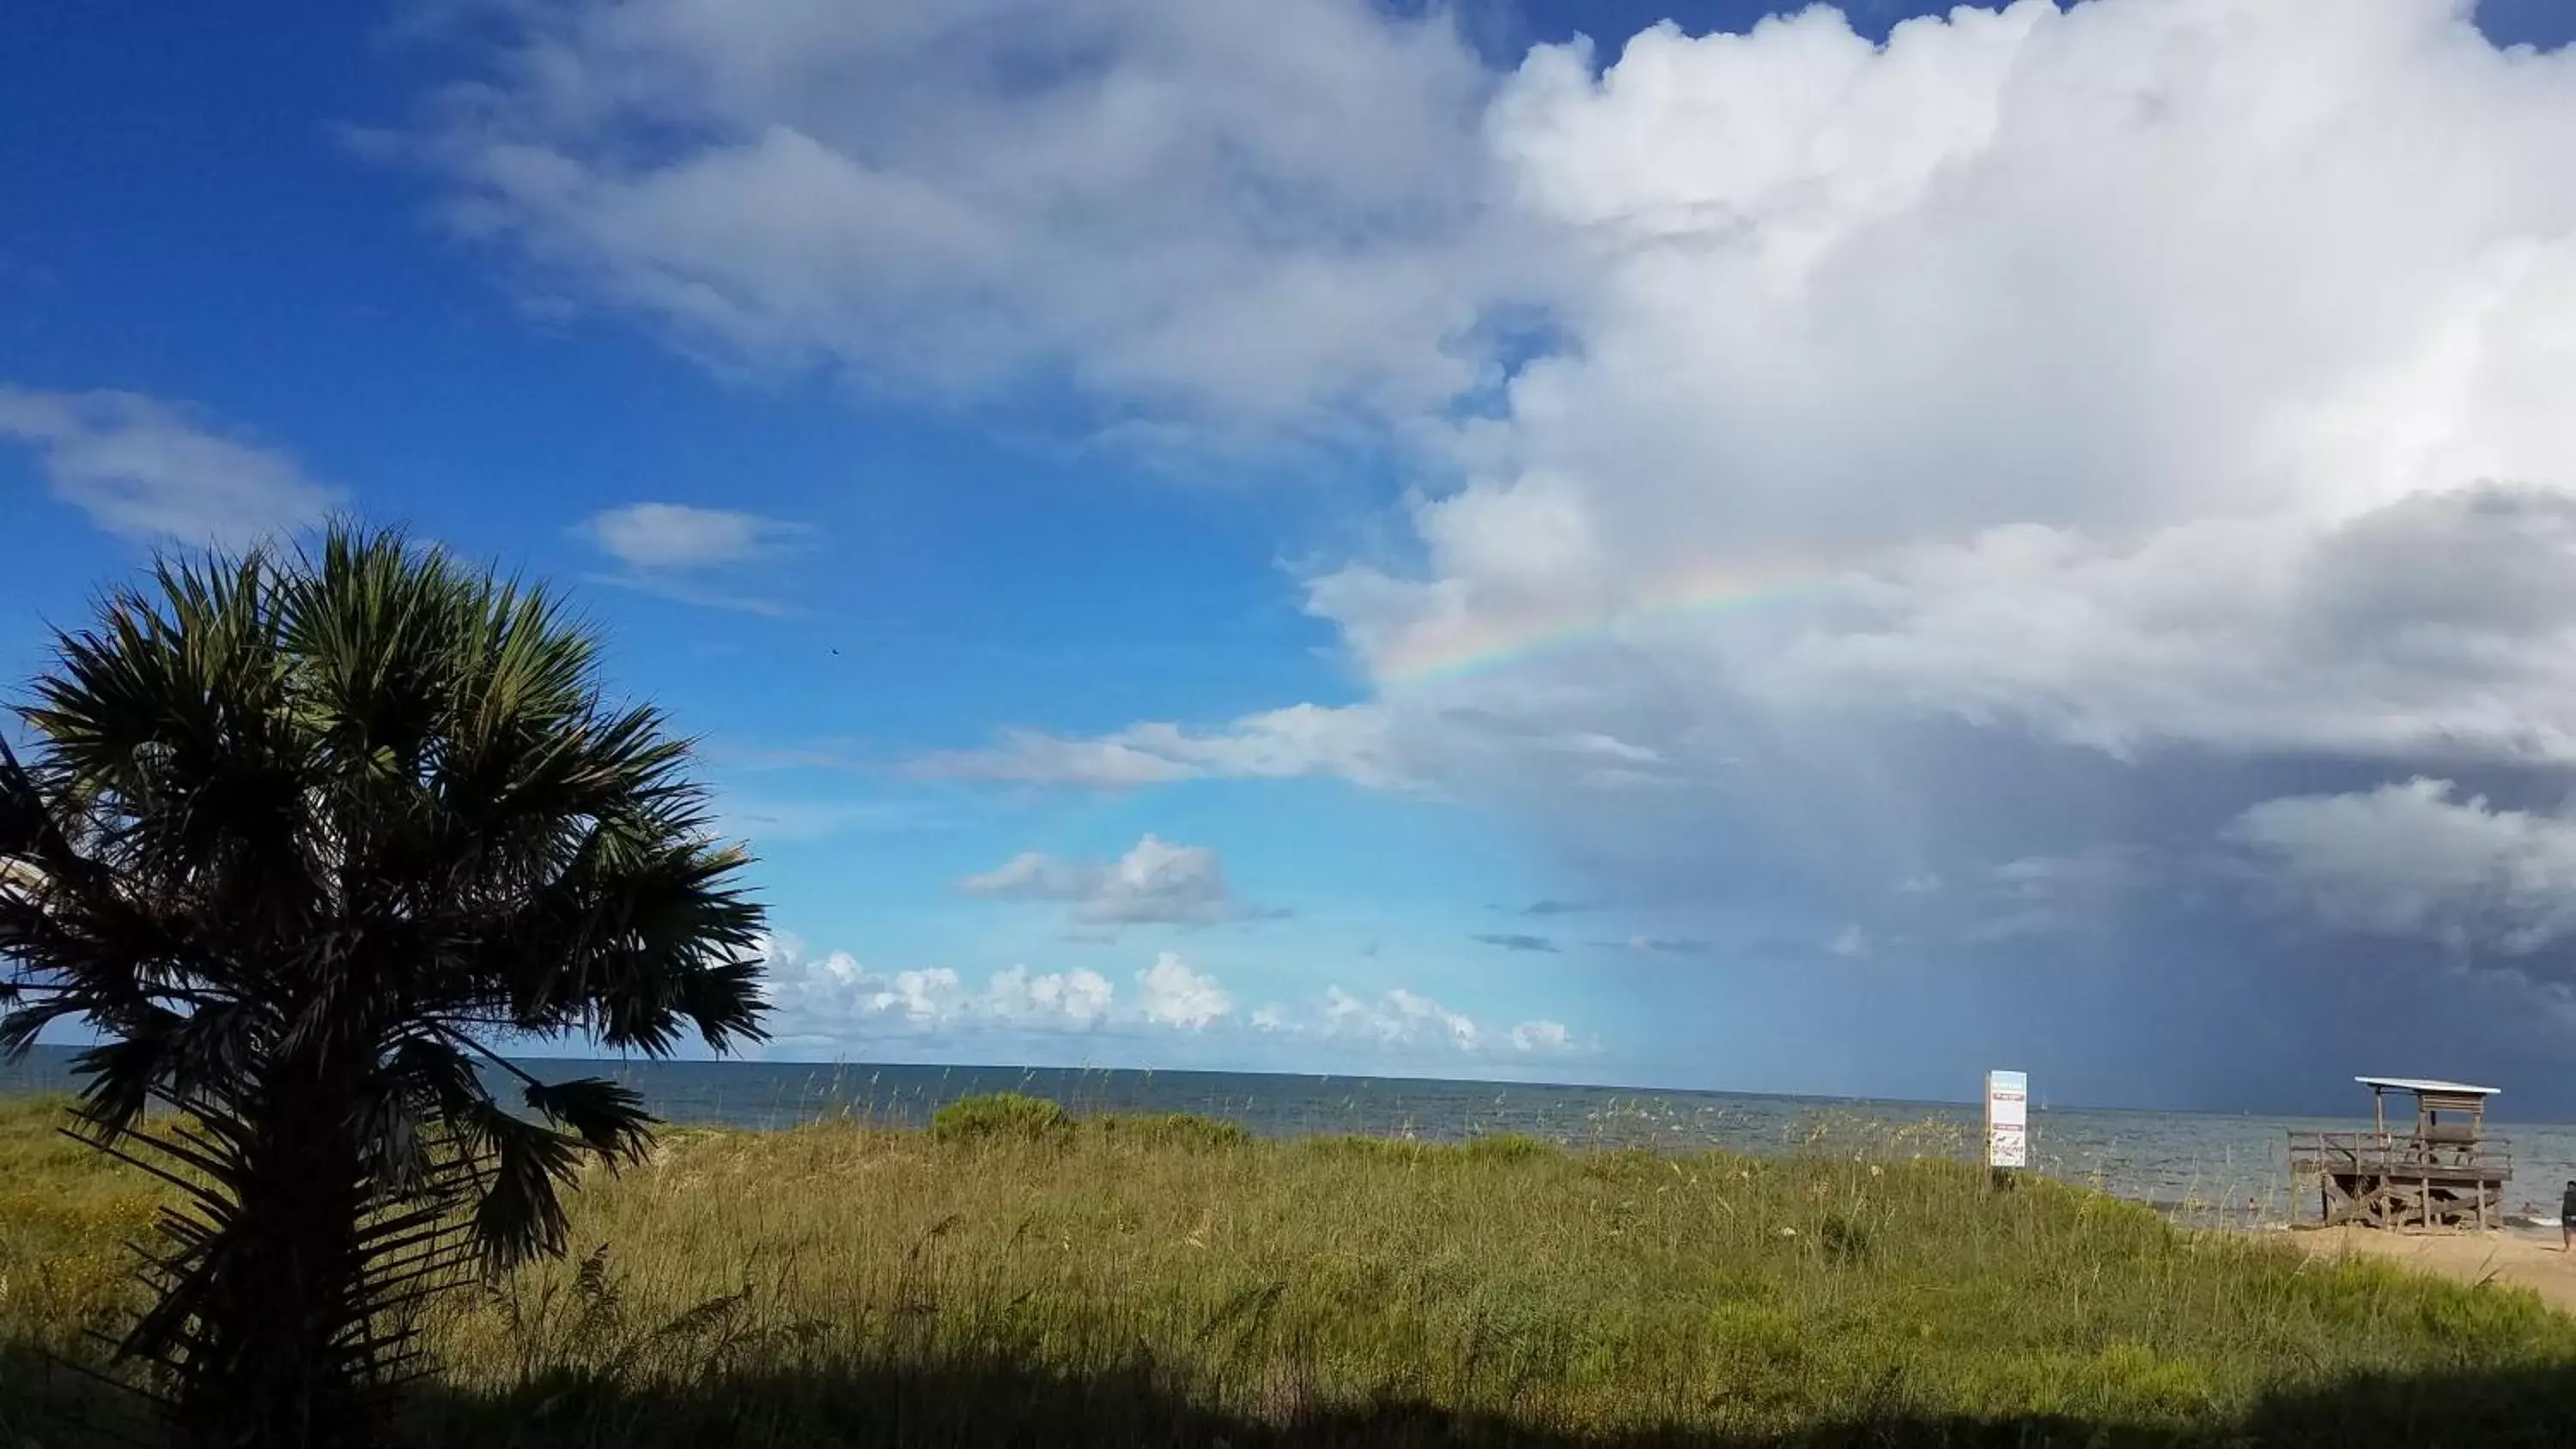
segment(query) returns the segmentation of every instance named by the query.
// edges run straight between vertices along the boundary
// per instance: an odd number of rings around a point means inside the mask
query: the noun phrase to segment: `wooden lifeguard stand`
[[[2508,1143],[2484,1134],[2484,1105],[2499,1089],[2438,1080],[2363,1076],[2355,1079],[2372,1090],[2374,1127],[2368,1132],[2292,1132],[2290,1150],[2294,1181],[2313,1181],[2319,1189],[2323,1225],[2354,1223],[2374,1227],[2425,1231],[2488,1230],[2500,1226],[2504,1191],[2511,1174]],[[2414,1098],[2415,1122],[2391,1127],[2388,1099],[2391,1092]]]

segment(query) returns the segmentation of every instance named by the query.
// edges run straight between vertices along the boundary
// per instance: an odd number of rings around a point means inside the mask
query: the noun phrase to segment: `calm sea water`
[[[1800,1151],[1974,1157],[1980,1153],[1981,1108],[1975,1105],[1436,1080],[1235,1073],[779,1063],[531,1061],[540,1075],[608,1074],[634,1085],[658,1114],[675,1123],[773,1129],[838,1117],[913,1127],[959,1096],[1007,1090],[1051,1098],[1078,1112],[1197,1112],[1236,1120],[1264,1136],[1359,1133],[1451,1142],[1486,1133],[1517,1132],[1580,1147],[1721,1148],[1771,1156]],[[2120,1110],[2040,1109],[2031,1114],[2034,1168],[2199,1220],[2253,1225],[2284,1220],[2292,1211],[2285,1145],[2290,1131],[2363,1126],[2352,1120]],[[2560,1186],[2576,1176],[2576,1126],[2516,1124],[2501,1129],[2515,1165],[2507,1202],[2517,1212],[2553,1222]],[[0,1065],[0,1090],[67,1087],[68,1051],[41,1049],[17,1067]]]

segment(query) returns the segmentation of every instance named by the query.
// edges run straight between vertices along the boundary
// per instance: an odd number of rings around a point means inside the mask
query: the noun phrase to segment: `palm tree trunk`
[[[356,1391],[364,1262],[357,1231],[364,1197],[363,1164],[344,1075],[299,1062],[270,1076],[265,1110],[243,1114],[257,1129],[243,1149],[236,1216],[211,1256],[207,1287],[178,1383],[176,1438],[188,1449],[335,1449],[367,1438]]]

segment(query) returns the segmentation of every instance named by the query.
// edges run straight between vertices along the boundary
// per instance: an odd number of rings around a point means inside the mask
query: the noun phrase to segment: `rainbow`
[[[1477,675],[1544,658],[1617,637],[1636,628],[1674,619],[1750,612],[1811,596],[1847,576],[1847,567],[1802,561],[1776,561],[1762,564],[1736,562],[1695,570],[1610,610],[1462,622],[1454,627],[1419,629],[1377,661],[1377,680],[1387,687],[1420,686]]]

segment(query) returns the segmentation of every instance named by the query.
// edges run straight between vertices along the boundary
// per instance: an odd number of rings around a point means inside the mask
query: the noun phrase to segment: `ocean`
[[[1512,1131],[1580,1148],[1724,1149],[1762,1155],[1813,1152],[1980,1157],[1980,1105],[1379,1077],[1051,1068],[547,1059],[525,1063],[541,1076],[610,1075],[638,1089],[655,1112],[673,1124],[775,1129],[835,1118],[916,1127],[947,1102],[978,1093],[1013,1091],[1050,1098],[1077,1112],[1196,1112],[1235,1120],[1266,1137],[1350,1132],[1446,1142]],[[2290,1131],[2352,1129],[2365,1120],[2077,1108],[2035,1108],[2030,1117],[2031,1169],[2148,1204],[2186,1221],[2251,1227],[2280,1223],[2314,1202],[2292,1200],[2285,1149]],[[2514,1213],[2554,1225],[2560,1186],[2576,1177],[2576,1125],[2513,1124],[2496,1127],[2514,1163],[2506,1203]],[[67,1088],[69,1050],[39,1047],[24,1063],[0,1066],[0,1090]]]

